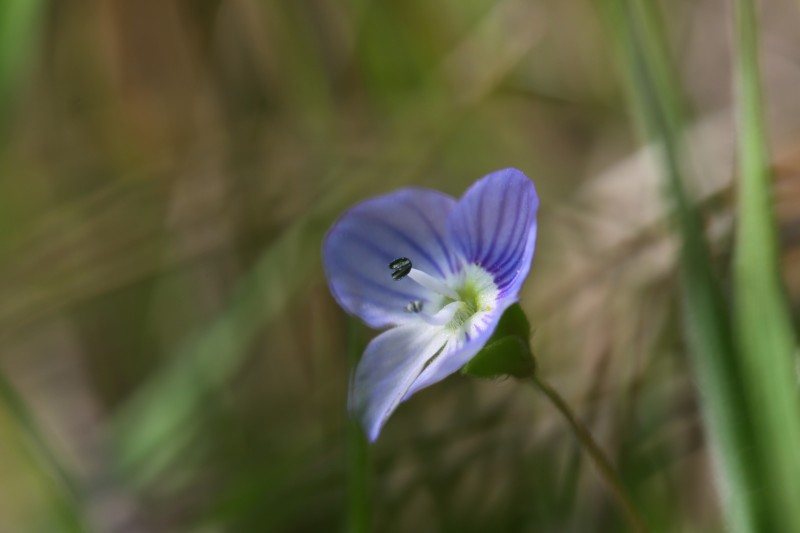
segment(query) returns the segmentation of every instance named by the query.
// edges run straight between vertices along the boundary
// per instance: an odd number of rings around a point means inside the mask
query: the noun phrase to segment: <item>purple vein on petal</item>
[[[519,265],[517,264],[524,254],[526,243],[527,245],[527,238],[523,242],[518,242],[512,247],[515,252],[508,255],[508,256],[500,265],[496,265],[493,269],[497,279],[501,279],[505,277],[510,273],[516,270]],[[520,237],[525,237],[526,233],[524,232]],[[521,238],[517,241],[523,240]]]
[[[387,283],[383,283],[365,276],[361,276],[357,278],[357,284],[359,288],[365,288],[389,296],[395,297],[405,301],[411,301],[420,299],[420,295],[407,292],[398,287],[396,288]],[[354,297],[352,289],[349,288],[352,283],[341,279],[336,282],[336,287],[331,287],[332,291],[341,295],[339,288],[344,289],[344,292],[348,293],[348,298]],[[339,264],[345,266],[349,269],[354,270],[353,265],[344,262]],[[359,298],[363,300],[372,300],[363,295]],[[378,302],[373,301],[372,304],[383,304],[379,300]]]
[[[508,234],[505,242],[506,246],[501,256],[494,261],[493,268],[494,272],[499,272],[509,261],[516,259],[517,248],[517,244],[525,230],[526,224],[522,221],[520,216],[515,216],[513,225],[508,230]],[[518,195],[514,213],[519,213],[523,210],[525,202],[524,195]]]
[[[381,257],[381,261],[387,263],[396,257],[396,253],[390,252],[376,245],[374,241],[355,232],[349,232],[353,242],[368,250],[377,256]]]
[[[465,221],[462,215],[461,223],[462,221],[463,225],[461,232],[463,233],[466,240],[466,245],[463,249],[466,255],[466,259],[470,261],[474,259],[471,255],[474,249],[474,243],[472,227],[471,228],[472,220],[472,216]]]
[[[438,230],[434,226],[428,217],[427,214],[414,203],[408,203],[407,205],[415,211],[416,211],[420,218],[434,237],[443,254],[447,261],[451,273],[456,271],[451,254]]]
[[[507,294],[506,289],[513,284],[513,282],[518,274],[518,268],[509,268],[502,271],[502,274],[499,274],[495,279],[501,298]]]
[[[385,284],[365,276],[360,276],[358,283],[368,285],[389,294],[411,300],[419,298],[419,296],[399,290],[390,285],[390,278],[387,274],[387,283]],[[373,242],[356,233],[350,232],[350,237],[353,244],[363,248],[382,258],[391,257],[391,254],[384,250]],[[364,268],[364,265],[351,265],[345,258],[349,256],[339,256],[335,263],[348,266],[347,270],[356,272]]]
[[[476,256],[480,253],[483,246],[483,231],[482,229],[485,223],[484,205],[488,194],[482,194],[479,199],[476,212],[474,217],[472,217],[475,225],[474,232],[476,239],[475,248],[470,251],[470,259],[477,262],[480,258]]]
[[[503,194],[501,198],[501,202],[498,211],[492,239],[486,252],[480,259],[481,264],[485,264],[493,255],[499,234],[502,219],[505,209],[506,202],[508,195]]]
[[[500,257],[493,261],[493,265],[487,269],[493,273],[499,273],[507,264],[511,260],[515,259],[518,251],[517,243],[522,237],[528,225],[527,217],[521,217],[518,215],[522,210],[526,201],[526,195],[518,194],[516,202],[514,224],[509,228],[508,237],[505,243],[505,249]]]
[[[400,239],[404,241],[409,247],[413,249],[418,256],[423,258],[444,278],[445,274],[436,260],[431,256],[429,252],[422,248],[415,240],[411,238],[399,228],[381,219],[370,216],[364,218],[377,225],[380,225]]]
[[[500,297],[504,297],[507,293],[507,289],[512,286],[523,266],[520,261],[523,257],[519,257],[510,259],[496,272],[495,279],[500,293]],[[527,267],[523,269],[527,271]]]

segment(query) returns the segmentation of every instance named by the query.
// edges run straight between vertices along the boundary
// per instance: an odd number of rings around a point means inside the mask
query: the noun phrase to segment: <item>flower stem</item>
[[[357,422],[348,419],[346,429],[347,507],[346,525],[345,532],[350,533],[366,533],[370,531],[370,506],[368,486],[369,467],[368,458],[368,445],[363,433]],[[349,319],[347,335],[347,352],[348,364],[350,375],[354,372],[363,348],[361,325],[354,319]]]
[[[644,533],[649,530],[633,505],[625,488],[611,463],[585,426],[578,420],[573,412],[558,392],[535,374],[531,377],[532,384],[542,392],[554,405],[569,423],[581,445],[593,461],[601,477],[606,484],[615,502],[624,516],[631,530],[638,533]]]

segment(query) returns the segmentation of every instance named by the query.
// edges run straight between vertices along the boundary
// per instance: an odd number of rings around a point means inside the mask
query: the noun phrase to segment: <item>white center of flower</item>
[[[496,305],[499,293],[498,289],[491,274],[475,263],[466,265],[456,274],[451,275],[444,279],[438,278],[418,269],[412,267],[410,260],[403,257],[392,262],[390,266],[394,271],[392,275],[395,280],[407,277],[431,292],[428,302],[412,301],[405,307],[406,311],[417,314],[429,324],[443,326],[455,332],[468,330],[473,319],[493,309]]]

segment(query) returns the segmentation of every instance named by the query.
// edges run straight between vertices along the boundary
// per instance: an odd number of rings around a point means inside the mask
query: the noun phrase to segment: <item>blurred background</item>
[[[329,295],[320,264],[321,237],[337,216],[358,200],[410,184],[440,189],[456,196],[489,171],[514,166],[531,175],[541,195],[540,244],[521,301],[532,322],[541,375],[561,391],[617,464],[641,511],[658,531],[722,532],[722,519],[681,325],[674,239],[651,149],[639,141],[607,26],[594,2],[543,0],[135,0],[2,0],[0,15],[0,532],[327,532],[347,529],[348,487],[347,352],[373,334],[350,322]],[[511,380],[481,382],[455,376],[403,403],[369,453],[367,486],[374,532],[621,531],[624,524],[591,464],[586,462],[567,426],[542,396]],[[686,143],[692,150],[692,189],[700,203],[723,287],[727,286],[731,253],[733,154],[729,7],[724,0],[670,1],[659,12],[693,112]],[[763,62],[786,281],[796,311],[800,292],[800,9],[790,0],[762,2]]]

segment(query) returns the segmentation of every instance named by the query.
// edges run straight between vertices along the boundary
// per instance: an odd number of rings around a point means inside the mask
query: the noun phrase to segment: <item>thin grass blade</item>
[[[800,531],[800,433],[800,399],[793,359],[797,346],[778,266],[779,251],[771,191],[772,183],[760,84],[759,53],[759,32],[755,2],[751,0],[733,0],[734,23],[736,106],[738,118],[738,159],[739,169],[738,192],[738,230],[735,249],[734,276],[736,293],[735,320],[743,371],[747,377],[745,393],[752,408],[754,430],[761,459],[760,468],[772,513],[776,521],[776,531]]]

